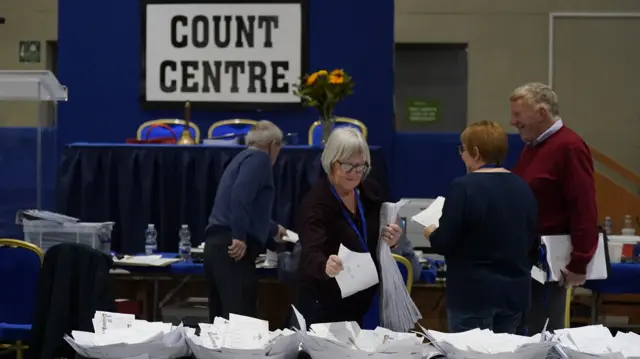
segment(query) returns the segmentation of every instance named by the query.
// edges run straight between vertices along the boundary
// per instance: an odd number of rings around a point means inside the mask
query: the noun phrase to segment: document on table
[[[160,267],[167,266],[174,263],[180,262],[181,259],[177,258],[170,258],[162,257],[162,255],[143,255],[139,256],[126,256],[121,259],[114,257],[114,264],[124,266],[149,266]]]
[[[565,268],[568,264],[571,258],[572,245],[571,244],[571,239],[569,235],[556,235],[554,236],[542,236],[541,241],[546,247],[547,260],[550,271],[550,277],[548,281],[553,282],[558,281],[562,276],[561,270]],[[599,280],[606,279],[608,275],[607,268],[607,262],[603,235],[599,234],[596,252],[587,266],[587,271],[586,276],[588,280]],[[540,282],[547,282],[546,273],[539,268],[534,266],[532,269],[532,278]]]
[[[348,297],[358,292],[371,287],[379,282],[379,280],[375,264],[370,254],[354,252],[350,250],[341,244],[339,249],[338,256],[342,263],[343,269],[335,278],[341,291],[342,298]]]
[[[439,226],[439,220],[442,215],[443,206],[446,198],[439,196],[424,210],[416,215],[412,217],[412,220],[426,227],[433,225],[437,227]]]

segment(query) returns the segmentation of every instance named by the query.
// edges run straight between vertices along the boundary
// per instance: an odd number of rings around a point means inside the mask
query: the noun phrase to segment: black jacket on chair
[[[34,319],[31,333],[30,348],[26,353],[29,359],[73,358],[75,354],[72,348],[63,340],[63,336],[74,330],[93,332],[92,319],[96,310],[105,311],[115,311],[115,302],[109,279],[109,272],[114,262],[108,255],[84,245],[74,244],[59,244],[49,249],[45,255],[38,286],[38,291],[34,313]]]

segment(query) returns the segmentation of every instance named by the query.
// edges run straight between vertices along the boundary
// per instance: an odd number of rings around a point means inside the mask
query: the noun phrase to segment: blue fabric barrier
[[[2,172],[0,179],[0,238],[12,238],[23,239],[22,228],[15,224],[15,216],[17,211],[25,209],[35,209],[37,204],[37,128],[12,127],[10,128],[0,128],[0,168]],[[42,132],[42,198],[42,209],[52,209],[53,201],[55,197],[55,175],[58,162],[57,157],[56,130],[52,128],[44,128]]]

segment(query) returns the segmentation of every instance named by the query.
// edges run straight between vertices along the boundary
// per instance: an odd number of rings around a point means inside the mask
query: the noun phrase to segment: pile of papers
[[[389,246],[382,236],[382,227],[395,223],[400,209],[407,201],[401,201],[396,203],[384,203],[381,208],[380,213],[380,237],[378,247],[378,257],[380,262],[382,279],[381,292],[381,325],[394,331],[402,332],[406,332],[413,328],[418,321],[422,317],[419,310],[408,293],[407,287]],[[412,271],[408,267],[406,271]]]
[[[124,266],[141,266],[162,267],[170,265],[181,261],[181,258],[170,258],[162,257],[162,255],[144,255],[130,256],[128,255],[121,258],[113,257],[114,263],[115,265]]]
[[[502,359],[529,358],[548,358],[557,359],[580,358],[588,359],[601,358],[619,359],[640,357],[640,335],[633,333],[626,333],[618,332],[614,338],[608,328],[599,325],[557,330],[552,333],[544,332],[531,337],[506,334],[496,334],[489,330],[476,329],[460,333],[445,333],[429,330],[425,330],[426,337],[438,351],[449,358],[481,358],[493,356],[498,356]]]
[[[229,320],[220,317],[216,317],[213,324],[203,323],[199,324],[200,332],[198,336],[193,333],[188,334],[187,342],[189,347],[197,359],[255,358],[277,357],[279,359],[296,359],[299,351],[299,336],[293,331],[287,329],[283,330],[269,331],[269,325],[267,321],[239,315],[231,314]]]
[[[93,320],[94,332],[72,331],[71,336],[65,335],[64,340],[80,355],[86,358],[103,359],[168,359],[184,357],[190,354],[186,339],[189,330],[181,326],[176,327],[166,323],[136,320],[134,315],[96,311]]]
[[[374,330],[363,330],[354,322],[344,322],[312,324],[307,332],[306,321],[294,307],[294,311],[301,328],[299,332],[303,351],[307,352],[314,359],[359,358],[368,358],[372,357],[379,358],[421,359],[426,346],[421,336],[413,333],[400,333],[379,327]]]

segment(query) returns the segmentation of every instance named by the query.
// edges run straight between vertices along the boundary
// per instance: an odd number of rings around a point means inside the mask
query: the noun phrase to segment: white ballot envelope
[[[545,236],[541,237],[541,241],[546,247],[546,257],[550,271],[550,277],[548,281],[555,282],[559,280],[562,276],[561,270],[565,268],[570,261],[572,248],[570,235],[555,235],[553,236]],[[607,270],[607,263],[604,239],[603,235],[599,233],[597,250],[588,265],[586,274],[587,280],[599,280],[606,279],[608,275]],[[547,281],[546,273],[541,268],[534,266],[531,271],[532,278],[539,282],[543,283]]]
[[[439,226],[439,220],[442,215],[442,210],[444,205],[445,197],[439,196],[424,210],[416,215],[412,217],[412,220],[426,227],[433,225],[437,227]]]
[[[377,284],[379,280],[375,264],[370,253],[363,253],[353,252],[341,244],[339,249],[338,256],[342,262],[343,269],[335,278],[341,291],[342,298],[348,297],[358,292]]]

